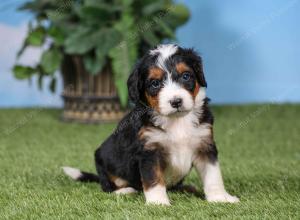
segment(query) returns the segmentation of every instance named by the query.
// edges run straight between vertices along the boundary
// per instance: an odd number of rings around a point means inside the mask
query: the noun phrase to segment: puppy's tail
[[[81,171],[78,169],[70,167],[62,167],[63,170],[66,175],[70,177],[74,180],[82,182],[99,182],[99,177],[95,174]]]

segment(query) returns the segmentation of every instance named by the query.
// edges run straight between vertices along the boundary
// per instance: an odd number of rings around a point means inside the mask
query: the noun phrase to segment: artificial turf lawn
[[[214,107],[213,111],[215,115],[215,135],[219,151],[219,157],[226,187],[229,192],[240,197],[240,204],[212,204],[190,195],[178,193],[169,193],[172,207],[145,206],[143,194],[124,196],[118,196],[101,192],[97,184],[87,184],[74,182],[62,174],[60,167],[67,164],[88,171],[95,171],[93,159],[93,154],[98,145],[113,131],[115,124],[95,125],[67,124],[59,121],[60,110],[32,109],[0,110],[0,219],[75,219],[79,218],[92,219],[174,219],[206,219],[210,218],[235,219],[300,219],[300,105],[254,105],[250,106],[238,106]],[[200,187],[201,185],[194,171],[185,179],[187,183]]]

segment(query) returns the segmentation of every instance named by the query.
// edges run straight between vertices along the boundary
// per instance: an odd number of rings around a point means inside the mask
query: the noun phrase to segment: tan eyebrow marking
[[[178,63],[176,65],[176,69],[179,74],[181,74],[187,71],[189,71],[192,69],[188,66],[187,65],[187,64],[183,62]]]
[[[152,67],[151,69],[150,67],[149,74],[149,78],[152,79],[161,79],[163,77],[164,71],[161,69],[157,67]]]

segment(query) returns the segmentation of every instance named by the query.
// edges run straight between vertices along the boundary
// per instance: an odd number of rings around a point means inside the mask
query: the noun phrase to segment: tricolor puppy
[[[208,100],[205,93],[206,83],[204,76],[201,59],[192,49],[184,49],[178,46],[169,44],[170,45],[160,45],[144,56],[137,64],[133,72],[128,79],[128,88],[130,100],[135,104],[134,108],[119,124],[116,130],[95,152],[95,162],[98,175],[80,171],[69,167],[64,167],[65,173],[74,179],[80,181],[99,182],[103,191],[125,194],[143,190],[147,203],[169,205],[170,203],[167,193],[167,189],[175,189],[181,187],[184,179],[188,174],[193,166],[196,170],[203,182],[206,199],[211,202],[239,202],[238,198],[230,195],[225,191],[217,156],[217,151],[213,136],[213,116],[208,107]]]

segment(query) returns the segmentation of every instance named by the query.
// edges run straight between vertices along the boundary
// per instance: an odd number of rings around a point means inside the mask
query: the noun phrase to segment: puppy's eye
[[[151,86],[156,89],[160,87],[160,81],[158,80],[152,80],[151,82]]]
[[[187,81],[191,78],[191,74],[188,72],[184,72],[182,76],[182,79],[186,81]]]

